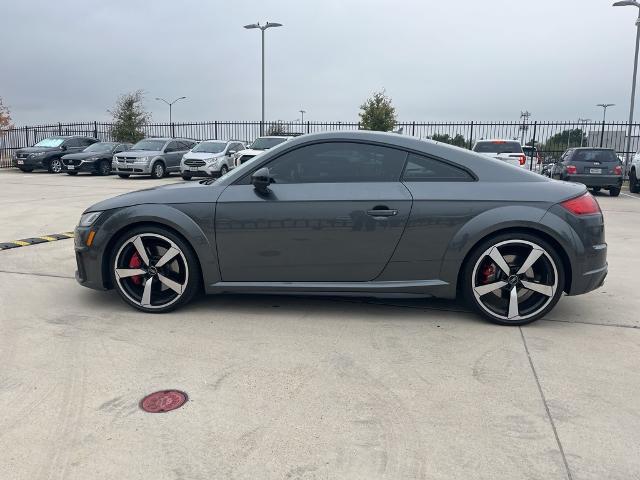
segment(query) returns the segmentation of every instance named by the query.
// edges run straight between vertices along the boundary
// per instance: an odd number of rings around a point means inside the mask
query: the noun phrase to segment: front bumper
[[[74,245],[77,268],[75,275],[76,280],[79,284],[88,288],[99,290],[108,290],[104,283],[101,267],[101,250],[93,247],[87,247],[85,243],[92,227],[81,227],[77,226],[74,231]]]
[[[92,173],[97,171],[97,162],[82,162],[78,164],[66,164],[63,160],[62,169],[63,172],[90,172]]]
[[[117,173],[130,174],[151,174],[151,169],[150,162],[142,163],[112,161],[112,173],[119,174]]]
[[[44,168],[43,161],[45,157],[36,157],[20,158],[14,157],[13,162],[14,166],[18,168],[30,168],[28,169]]]
[[[593,175],[577,174],[575,175],[567,175],[565,180],[572,182],[581,183],[588,187],[599,187],[604,188],[615,187],[622,188],[622,176],[614,175],[599,175],[595,174]]]
[[[190,166],[181,164],[180,171],[183,176],[200,177],[207,177],[216,176],[220,174],[221,166],[217,163],[212,164],[206,164],[202,166]]]

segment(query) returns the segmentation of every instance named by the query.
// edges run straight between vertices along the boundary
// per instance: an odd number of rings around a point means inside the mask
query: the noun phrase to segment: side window
[[[122,144],[118,144],[120,145],[117,145],[114,151],[114,153],[120,153],[126,150],[126,146]]]
[[[430,158],[414,154],[409,154],[406,166],[403,175],[403,181],[446,181],[450,182],[473,181],[473,177],[464,169]]]
[[[80,146],[85,147],[87,147],[95,143],[97,143],[96,140],[89,138],[82,138],[78,139],[80,143]]]
[[[81,146],[80,139],[78,138],[70,138],[64,141],[64,145],[68,148],[74,148],[79,147]]]
[[[275,182],[283,184],[304,183],[338,183],[361,182],[398,182],[407,156],[406,152],[390,148],[370,144],[350,142],[329,142],[305,146],[284,154],[271,162],[267,165]]]
[[[178,151],[177,141],[172,141],[166,146],[165,151],[165,153],[172,153]]]

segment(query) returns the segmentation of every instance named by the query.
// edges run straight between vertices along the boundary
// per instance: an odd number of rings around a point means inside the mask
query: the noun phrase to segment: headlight
[[[99,217],[102,213],[103,212],[92,212],[84,214],[83,214],[80,219],[79,224],[80,227],[88,227],[92,225]]]
[[[34,157],[39,157],[43,156],[48,152],[37,152],[39,153],[34,153],[30,155]]]
[[[217,158],[207,158],[209,159],[205,159],[206,163],[211,165],[215,164],[218,160]]]
[[[152,158],[151,156],[147,156],[145,157],[140,157],[135,160],[135,163],[149,163]]]

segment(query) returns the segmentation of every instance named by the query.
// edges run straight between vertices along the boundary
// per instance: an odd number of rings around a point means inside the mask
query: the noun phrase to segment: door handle
[[[367,211],[367,215],[374,217],[390,217],[395,216],[398,214],[398,210],[394,209],[391,209],[375,208]]]

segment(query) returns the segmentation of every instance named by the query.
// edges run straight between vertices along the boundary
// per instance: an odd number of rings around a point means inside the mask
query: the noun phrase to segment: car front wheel
[[[52,159],[49,163],[48,167],[48,171],[51,173],[60,173],[62,170],[62,163],[60,159]]]
[[[153,166],[151,170],[151,177],[155,179],[159,179],[164,177],[166,172],[164,164],[160,161],[157,161]]]
[[[170,311],[190,301],[200,289],[200,269],[197,259],[190,246],[180,237],[168,230],[160,227],[147,226],[131,230],[117,241],[114,250],[115,254],[111,260],[111,282],[125,302],[142,311],[152,313],[162,313]]]
[[[629,180],[629,189],[631,193],[640,193],[640,186],[638,182],[638,178],[637,178],[635,169],[634,169],[630,171]]]
[[[492,322],[503,325],[523,325],[534,321],[544,316],[555,306],[563,292],[565,275],[562,262],[554,248],[548,243],[533,235],[519,233],[500,235],[484,242],[473,251],[464,267],[462,285],[465,298],[475,311]]]
[[[104,160],[99,163],[97,173],[102,176],[106,176],[111,174],[111,162],[107,161],[108,160]]]

